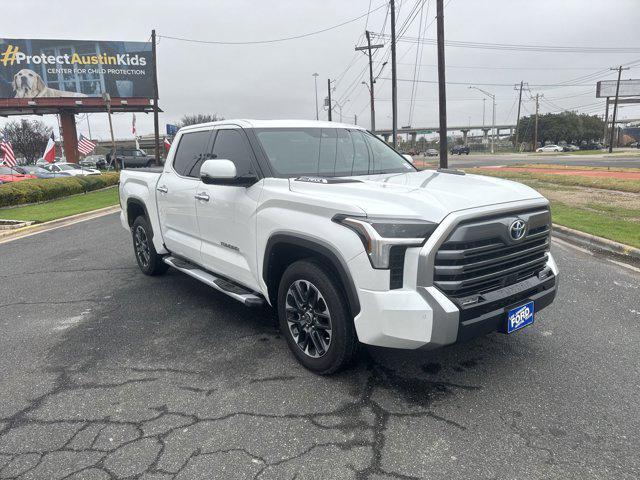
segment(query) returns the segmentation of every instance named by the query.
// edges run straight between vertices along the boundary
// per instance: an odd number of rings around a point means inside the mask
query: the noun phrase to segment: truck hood
[[[361,208],[368,216],[380,216],[402,218],[413,218],[439,222],[451,212],[510,202],[541,198],[540,194],[528,186],[514,182],[485,176],[471,175],[461,175],[430,170],[418,172],[375,175],[339,178],[302,177],[290,180],[290,191],[325,198],[329,195],[332,200]]]

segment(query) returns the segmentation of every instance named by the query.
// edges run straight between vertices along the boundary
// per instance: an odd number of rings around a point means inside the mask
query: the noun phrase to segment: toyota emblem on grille
[[[525,234],[526,230],[526,224],[524,220],[520,219],[516,219],[509,227],[509,233],[512,239],[517,241],[523,238]]]

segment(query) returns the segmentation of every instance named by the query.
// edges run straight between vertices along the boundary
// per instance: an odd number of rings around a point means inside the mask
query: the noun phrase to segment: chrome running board
[[[265,300],[263,296],[257,293],[251,291],[240,285],[220,277],[218,277],[196,265],[185,260],[171,256],[167,256],[163,260],[166,264],[200,281],[238,301],[247,306],[254,307],[259,307],[265,305]]]

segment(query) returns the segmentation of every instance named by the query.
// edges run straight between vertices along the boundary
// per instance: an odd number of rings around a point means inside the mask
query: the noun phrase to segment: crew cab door
[[[196,191],[199,181],[199,166],[204,160],[211,135],[211,129],[184,133],[179,137],[176,151],[172,159],[169,159],[156,187],[156,197],[162,234],[165,245],[170,252],[197,263],[201,262],[201,243],[196,212]]]
[[[197,186],[196,209],[201,239],[201,251],[202,265],[213,272],[218,273],[255,290],[259,290],[258,281],[254,274],[256,267],[256,208],[262,186],[262,181],[248,187],[231,185],[209,185],[200,181]],[[223,127],[216,130],[210,158],[231,160],[235,163],[238,176],[257,173],[255,158],[245,132],[239,127]]]

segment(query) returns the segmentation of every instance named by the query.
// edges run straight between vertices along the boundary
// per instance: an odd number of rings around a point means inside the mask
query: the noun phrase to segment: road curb
[[[120,205],[115,205],[66,217],[50,221],[32,225],[8,231],[0,232],[0,243],[4,243],[10,241],[20,238],[47,231],[99,217],[116,212],[120,210]]]
[[[623,260],[630,261],[640,265],[640,249],[624,244],[593,235],[566,227],[561,225],[553,224],[553,235],[558,238],[596,252],[607,254]]]

